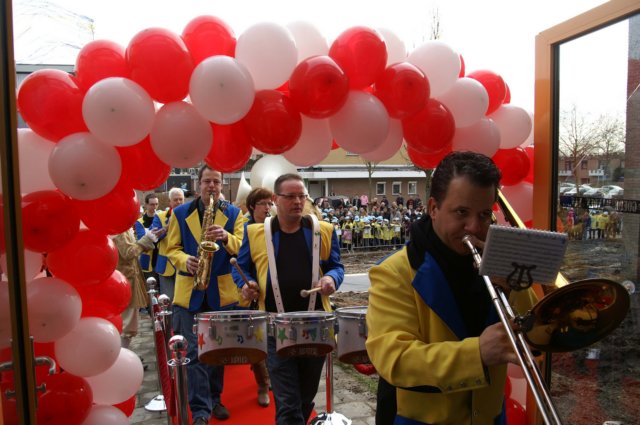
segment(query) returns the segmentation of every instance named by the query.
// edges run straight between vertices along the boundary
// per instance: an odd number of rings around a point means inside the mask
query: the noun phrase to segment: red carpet
[[[273,397],[271,393],[271,404],[267,407],[259,406],[257,402],[257,385],[253,373],[250,368],[250,365],[225,366],[225,372],[224,387],[222,395],[222,403],[226,406],[230,413],[230,417],[227,421],[210,420],[211,424],[239,425],[262,424],[275,424],[275,411]]]

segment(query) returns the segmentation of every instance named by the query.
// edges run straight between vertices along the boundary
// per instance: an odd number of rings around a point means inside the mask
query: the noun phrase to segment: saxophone
[[[213,240],[206,238],[206,230],[214,223],[216,212],[216,208],[217,204],[214,200],[213,194],[210,195],[209,203],[204,213],[201,234],[200,243],[198,249],[198,267],[194,279],[194,289],[201,290],[206,290],[209,285],[213,255],[219,248],[218,244]]]

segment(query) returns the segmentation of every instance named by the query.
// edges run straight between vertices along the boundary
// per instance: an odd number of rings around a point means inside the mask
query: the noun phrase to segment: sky
[[[537,0],[528,2],[508,0],[399,0],[394,2],[387,0],[324,0],[317,2],[301,0],[230,0],[225,2],[210,0],[113,0],[109,1],[89,0],[14,0],[15,57],[18,63],[46,63],[73,64],[78,50],[92,39],[109,39],[125,46],[137,32],[150,27],[163,27],[179,33],[190,20],[201,15],[214,15],[229,24],[237,37],[250,26],[265,21],[284,25],[297,21],[306,21],[319,29],[330,45],[334,38],[348,28],[359,25],[390,30],[403,41],[408,52],[429,39],[434,13],[439,17],[441,40],[464,57],[467,72],[480,69],[491,70],[501,75],[510,87],[513,104],[532,112],[534,91],[535,37],[538,33],[603,3],[603,0]]]

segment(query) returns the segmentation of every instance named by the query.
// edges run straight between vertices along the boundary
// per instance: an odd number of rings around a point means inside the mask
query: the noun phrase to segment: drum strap
[[[273,240],[271,224],[271,217],[266,217],[264,224],[265,239],[266,245],[269,268],[269,273],[275,301],[278,313],[285,313],[279,286]],[[313,225],[312,254],[312,285],[319,280],[319,267],[320,229],[317,217],[313,215],[309,215],[312,221]],[[315,292],[309,295],[309,302],[308,311],[314,310],[317,295]]]

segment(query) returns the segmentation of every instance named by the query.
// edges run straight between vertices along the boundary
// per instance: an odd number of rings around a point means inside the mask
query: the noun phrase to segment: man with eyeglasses
[[[238,257],[238,263],[249,280],[248,284],[237,277],[236,282],[242,290],[243,298],[249,300],[258,299],[260,309],[272,313],[278,313],[313,310],[320,311],[330,311],[329,296],[339,287],[344,277],[344,268],[340,261],[340,246],[333,227],[330,223],[318,221],[317,217],[303,214],[307,196],[302,178],[296,174],[286,174],[279,177],[274,184],[277,215],[263,224],[252,224],[248,226]],[[269,336],[267,362],[276,408],[276,425],[305,425],[313,409],[313,400],[316,394],[325,357],[287,357],[277,354],[275,336]],[[303,298],[300,294],[301,289],[309,289],[313,287],[320,287],[319,296],[312,294],[310,298]],[[313,272],[314,257],[318,259],[318,279],[314,283]],[[314,246],[318,247],[319,251],[314,252]]]
[[[134,228],[136,240],[139,240],[147,234],[148,234],[152,226],[153,221],[156,216],[156,211],[159,205],[159,199],[157,193],[149,193],[145,196],[144,203],[144,211],[142,215],[134,224]],[[157,281],[158,279],[157,273],[154,270],[157,259],[158,251],[157,245],[154,245],[154,247],[141,253],[139,257],[140,264],[145,280],[150,277],[154,277]],[[155,235],[152,239],[157,242]],[[157,236],[163,236],[162,232]]]
[[[187,338],[189,363],[187,367],[188,389],[188,397],[194,425],[204,425],[209,423],[210,415],[219,420],[229,419],[230,414],[220,399],[223,387],[224,367],[200,363],[197,356],[198,340],[193,331],[194,317],[197,313],[210,311],[231,310],[238,304],[238,290],[231,275],[230,258],[238,253],[244,234],[244,218],[240,209],[221,199],[222,173],[204,164],[200,169],[198,174],[200,195],[190,202],[176,207],[170,219],[167,235],[167,256],[177,270],[173,307],[173,324],[174,332]],[[198,247],[201,240],[201,235],[216,242],[220,248],[213,256],[209,284],[205,290],[194,289],[194,276],[198,269]],[[210,195],[213,195],[215,216],[213,225],[202,231],[202,221],[210,200]]]

